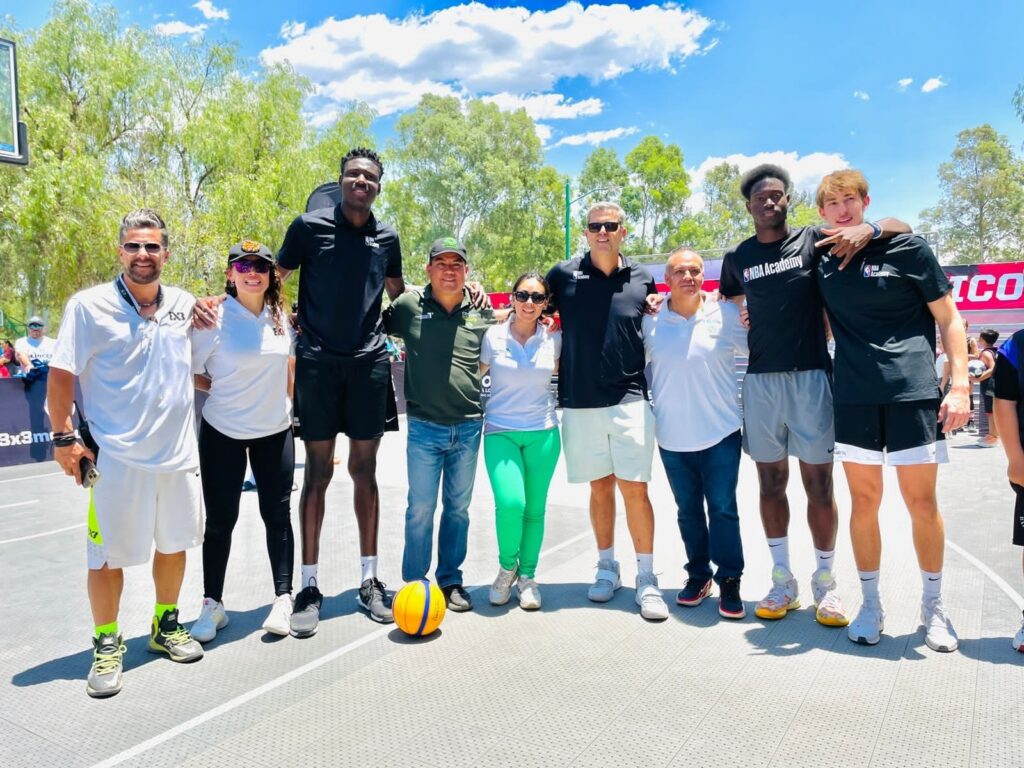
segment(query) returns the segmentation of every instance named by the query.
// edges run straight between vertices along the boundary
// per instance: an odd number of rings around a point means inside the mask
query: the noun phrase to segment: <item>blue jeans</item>
[[[438,562],[435,574],[437,583],[443,587],[462,583],[461,566],[466,556],[469,521],[469,508],[473,490],[481,436],[482,420],[473,420],[451,425],[445,425],[410,417],[408,421],[407,454],[409,488],[402,575],[405,582],[426,578],[431,564],[434,520],[439,486],[442,490],[442,509],[438,542]]]
[[[744,565],[736,495],[741,445],[740,432],[736,431],[708,449],[690,452],[674,452],[659,448],[661,456],[678,509],[678,524],[688,559],[685,567],[690,578],[705,580],[712,577],[711,561],[718,565],[714,578],[719,584],[723,578],[741,577]],[[706,498],[707,514],[704,504]]]

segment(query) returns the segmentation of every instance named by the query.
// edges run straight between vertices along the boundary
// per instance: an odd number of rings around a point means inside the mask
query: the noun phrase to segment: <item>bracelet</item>
[[[73,432],[63,432],[61,433],[54,433],[52,440],[54,447],[68,447],[74,445],[77,441],[77,435]]]
[[[873,231],[872,240],[877,239],[881,236],[882,232],[882,227],[875,222],[867,222],[871,227]]]

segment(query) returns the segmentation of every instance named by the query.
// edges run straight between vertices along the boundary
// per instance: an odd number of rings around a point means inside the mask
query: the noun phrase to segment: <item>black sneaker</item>
[[[471,611],[473,607],[472,601],[468,593],[461,584],[456,584],[443,587],[442,590],[446,600],[447,608],[454,612],[464,612]]]
[[[362,582],[358,592],[357,603],[367,611],[372,620],[382,623],[394,623],[391,604],[391,600],[385,590],[385,585],[375,578],[371,578]]]
[[[689,607],[694,607],[700,605],[703,600],[711,595],[712,587],[712,579],[708,579],[688,578],[683,589],[677,594],[676,601],[678,605]]]
[[[319,615],[323,597],[316,585],[311,585],[298,592],[290,619],[290,629],[293,636],[299,638],[305,638],[314,635],[318,629]]]
[[[745,618],[745,607],[740,595],[740,579],[736,577],[722,579],[719,585],[720,598],[719,605],[719,614],[724,618],[736,620]]]
[[[161,618],[153,617],[151,636],[147,647],[151,652],[166,653],[174,661],[178,662],[189,663],[200,660],[204,654],[202,647],[178,621],[178,610],[166,610]]]

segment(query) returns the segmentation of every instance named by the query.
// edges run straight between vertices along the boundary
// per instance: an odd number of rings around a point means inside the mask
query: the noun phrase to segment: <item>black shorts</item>
[[[1013,533],[1012,543],[1017,546],[1024,546],[1024,488],[1016,484],[1011,482],[1010,485],[1016,496],[1014,512]]]
[[[948,462],[946,444],[938,418],[940,400],[930,400],[899,402],[881,405],[836,405],[834,410],[836,439],[835,460],[864,464],[910,465]]]
[[[366,363],[355,364],[324,356],[315,356],[298,352],[296,359],[295,390],[295,408],[299,421],[300,436],[305,442],[332,440],[342,433],[354,440],[369,440],[381,437],[384,431],[398,431],[397,409],[389,359],[385,357]]]

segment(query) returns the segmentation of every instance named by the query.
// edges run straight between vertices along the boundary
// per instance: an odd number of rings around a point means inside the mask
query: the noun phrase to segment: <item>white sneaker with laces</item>
[[[519,599],[519,604],[522,609],[530,611],[540,609],[542,604],[541,595],[538,585],[533,579],[525,576],[520,576],[517,584],[517,588]]]
[[[774,566],[772,572],[772,586],[768,593],[755,607],[755,613],[759,618],[773,620],[781,619],[786,616],[788,612],[799,608],[800,604],[797,581],[789,570],[781,566]]]
[[[653,621],[661,621],[668,618],[669,612],[658,585],[657,577],[652,573],[639,573],[636,578],[636,604],[640,607],[642,618]]]
[[[1023,620],[1020,628],[1012,640],[1011,643],[1014,650],[1019,652],[1024,653],[1024,620]]]
[[[879,601],[868,600],[863,603],[857,617],[848,625],[848,635],[851,641],[861,644],[874,645],[878,643],[884,627],[884,611]]]
[[[290,634],[290,619],[293,607],[292,596],[288,592],[275,597],[268,615],[262,626],[264,631],[279,636],[286,636]]]
[[[497,606],[506,604],[510,600],[512,586],[516,579],[517,573],[517,568],[507,570],[499,567],[499,571],[490,589],[488,598],[491,605]]]
[[[203,643],[213,640],[219,630],[224,628],[229,622],[223,603],[209,598],[204,598],[200,615],[192,626],[190,633],[194,640]]]
[[[588,590],[588,599],[594,602],[606,602],[612,599],[615,591],[621,587],[620,570],[618,561],[610,560],[599,560],[597,566],[597,573],[595,577],[595,581]]]
[[[834,577],[831,571],[824,569],[818,569],[812,576],[812,592],[816,607],[816,619],[821,625],[839,627],[846,626],[851,622],[838,594]]]
[[[941,596],[924,600],[922,604],[922,622],[925,628],[925,640],[928,647],[937,652],[952,652],[958,649],[958,639],[950,620],[945,614]]]

